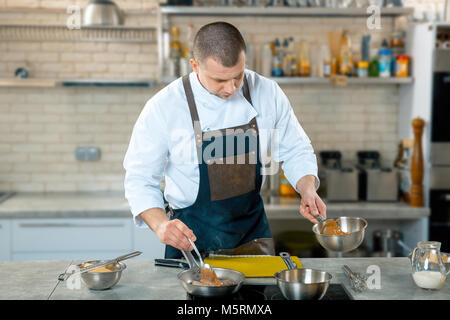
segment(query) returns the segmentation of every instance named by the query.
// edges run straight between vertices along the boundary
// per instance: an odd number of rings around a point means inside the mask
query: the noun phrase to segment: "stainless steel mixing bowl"
[[[83,282],[89,289],[96,290],[103,290],[108,289],[112,287],[117,284],[121,277],[121,273],[127,266],[123,263],[119,262],[114,265],[114,270],[109,272],[95,272],[93,271],[89,272],[85,272],[81,274],[81,278]],[[87,261],[81,264],[77,265],[80,269],[85,263],[93,264],[103,261],[101,260],[95,260],[93,261]]]
[[[312,269],[286,269],[276,273],[275,276],[278,286],[284,297],[289,300],[320,300],[325,295],[332,277],[328,272]]]
[[[364,238],[366,228],[368,224],[366,220],[362,218],[356,217],[339,217],[340,221],[340,226],[342,231],[351,233],[347,235],[328,235],[320,234],[320,229],[321,231],[323,224],[327,221],[320,222],[314,225],[312,229],[319,243],[326,249],[330,251],[337,252],[347,252],[356,249],[362,242]]]
[[[209,286],[192,284],[194,280],[199,281],[200,277],[199,272],[194,269],[191,269],[183,271],[178,274],[178,278],[186,291],[190,294],[195,296],[212,297],[222,296],[229,295],[236,293],[241,287],[245,278],[244,274],[238,271],[230,269],[220,268],[212,268],[215,272],[217,276],[220,280],[230,280],[232,283],[232,285],[219,286]]]

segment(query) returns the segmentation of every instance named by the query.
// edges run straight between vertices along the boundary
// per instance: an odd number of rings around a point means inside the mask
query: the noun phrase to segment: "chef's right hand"
[[[155,232],[158,237],[163,244],[169,245],[183,251],[192,251],[193,249],[188,239],[190,239],[194,242],[196,241],[196,237],[191,229],[188,228],[181,220],[177,219],[172,220],[164,221],[156,228]]]

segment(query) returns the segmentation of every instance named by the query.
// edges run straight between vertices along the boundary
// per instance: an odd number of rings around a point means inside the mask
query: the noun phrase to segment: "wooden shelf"
[[[160,7],[161,13],[169,15],[198,16],[206,15],[211,16],[289,16],[342,17],[366,17],[370,15],[365,8],[333,8],[311,7],[302,8],[298,7],[261,7],[213,6],[209,7],[197,6],[167,6],[161,5]],[[396,8],[381,8],[381,15],[393,17],[413,14],[414,8],[407,7],[403,8],[398,7]]]

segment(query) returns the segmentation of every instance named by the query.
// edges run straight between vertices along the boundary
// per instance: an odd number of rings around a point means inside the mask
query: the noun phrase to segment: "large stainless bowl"
[[[220,280],[229,280],[234,284],[225,286],[208,286],[192,284],[194,280],[200,280],[199,273],[192,269],[187,270],[183,271],[178,274],[178,278],[186,291],[190,294],[196,296],[211,297],[224,296],[233,294],[237,292],[241,287],[245,278],[244,274],[238,271],[230,269],[220,268],[212,268],[215,272],[217,276]]]
[[[325,295],[332,277],[328,272],[311,269],[286,269],[276,273],[275,276],[278,286],[284,297],[289,300],[320,300]]]
[[[319,243],[326,249],[330,251],[337,252],[347,252],[356,249],[362,242],[364,238],[366,228],[368,224],[366,220],[362,218],[356,217],[339,217],[342,231],[351,233],[347,235],[329,235],[319,234],[322,227],[326,220],[314,225],[312,229]]]
[[[119,262],[114,265],[114,270],[109,272],[93,272],[96,270],[89,272],[85,272],[81,274],[81,278],[83,282],[89,289],[96,290],[103,290],[108,289],[112,287],[117,284],[121,277],[121,273],[127,266],[123,263]],[[80,268],[87,263],[94,264],[103,261],[99,260],[92,261],[87,261],[77,266]]]

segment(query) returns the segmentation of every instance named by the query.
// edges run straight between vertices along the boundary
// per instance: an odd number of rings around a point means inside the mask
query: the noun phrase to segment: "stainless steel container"
[[[367,177],[367,190],[366,201],[397,201],[398,197],[398,173],[397,169],[391,168],[380,168],[378,169],[366,169]]]
[[[358,172],[354,169],[346,168],[348,169],[344,169],[325,169],[326,181],[326,199],[329,201],[358,201]]]
[[[94,290],[105,290],[111,288],[117,284],[120,280],[122,271],[126,268],[125,263],[117,262],[114,266],[113,270],[109,272],[85,272],[81,274],[81,280],[89,289]],[[103,260],[96,260],[92,261],[88,261],[78,265],[77,265],[80,269],[84,265],[88,263],[93,265],[102,261]]]
[[[277,281],[277,284],[284,297],[289,300],[320,300],[325,295],[332,277],[328,272],[311,269],[287,269],[278,272],[274,275]]]
[[[327,201],[358,201],[358,171],[352,168],[343,168],[341,164],[341,153],[338,151],[321,151],[320,155],[322,162],[320,175],[323,179],[321,182],[322,188],[324,188],[324,195]]]
[[[339,217],[340,221],[340,226],[343,232],[349,232],[349,234],[343,235],[329,235],[321,234],[320,232],[326,220],[314,225],[312,229],[317,239],[321,246],[327,250],[335,252],[342,252],[342,253],[351,251],[359,247],[363,241],[365,234],[365,230],[368,224],[366,220],[362,218],[356,217]]]
[[[398,257],[402,256],[402,249],[398,243],[398,240],[402,240],[402,233],[395,230],[387,229],[385,230],[378,230],[374,231],[373,236],[373,251],[372,256],[381,257]]]
[[[123,14],[115,3],[111,1],[107,0],[91,0],[87,5],[84,10],[83,19],[83,25],[88,26],[115,26],[123,24]]]
[[[399,174],[397,169],[385,167],[382,167],[380,163],[380,155],[378,151],[357,151],[359,175],[358,183],[359,187],[359,200],[366,201],[397,201],[399,192]]]

